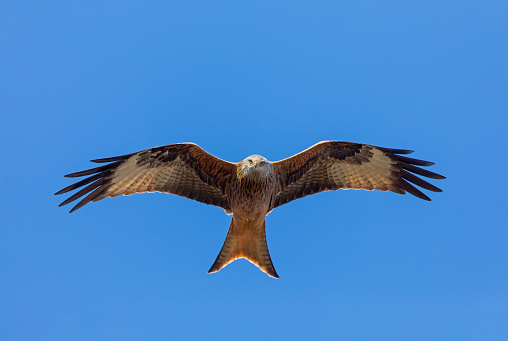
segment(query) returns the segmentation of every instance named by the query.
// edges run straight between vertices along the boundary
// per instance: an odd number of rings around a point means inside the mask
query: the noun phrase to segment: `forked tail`
[[[260,268],[264,272],[271,277],[275,278],[279,278],[272,263],[266,242],[265,225],[264,220],[262,225],[258,228],[253,228],[249,226],[237,226],[232,219],[224,244],[217,258],[208,273],[213,273],[217,272],[235,260],[240,258],[244,258]]]

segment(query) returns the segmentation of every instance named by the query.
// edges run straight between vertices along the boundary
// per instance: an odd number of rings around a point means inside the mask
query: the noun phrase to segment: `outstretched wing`
[[[91,201],[96,201],[109,197],[147,192],[164,192],[186,197],[201,202],[218,206],[230,213],[231,209],[226,196],[231,177],[236,172],[236,165],[218,158],[206,152],[197,145],[190,143],[181,143],[152,148],[136,153],[115,157],[93,160],[92,162],[108,164],[95,168],[67,175],[65,177],[73,177],[90,176],[55,193],[56,195],[65,193],[81,187],[86,186],[63,202],[60,206],[65,205],[81,197],[85,196],[70,212],[74,211]]]
[[[323,141],[298,154],[286,159],[272,163],[278,179],[278,192],[275,198],[272,209],[296,199],[323,191],[341,189],[359,189],[389,191],[402,194],[408,192],[422,199],[430,201],[428,197],[410,183],[412,183],[430,191],[441,192],[438,188],[416,176],[413,173],[426,177],[436,179],[442,179],[446,177],[415,166],[430,166],[435,163],[405,157],[398,154],[409,154],[413,152],[409,150],[382,148],[364,144],[336,141]]]

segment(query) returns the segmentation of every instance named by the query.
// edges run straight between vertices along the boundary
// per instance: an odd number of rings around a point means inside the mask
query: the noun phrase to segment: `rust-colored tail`
[[[234,219],[232,219],[224,244],[217,258],[208,273],[214,273],[219,271],[233,261],[240,258],[244,258],[260,268],[264,272],[271,277],[275,278],[279,278],[272,263],[266,242],[265,225],[264,220],[262,226],[255,228],[248,226],[239,226],[235,225]]]

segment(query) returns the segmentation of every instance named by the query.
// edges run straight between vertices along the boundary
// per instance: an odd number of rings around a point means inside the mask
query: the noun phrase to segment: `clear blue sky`
[[[4,1],[0,3],[0,141],[3,147],[0,207],[0,340],[100,340],[241,339],[448,340],[508,340],[508,233],[505,171],[508,100],[508,3],[504,1],[356,1],[350,4],[336,1],[193,2],[187,1]],[[415,150],[414,157],[436,162],[431,170],[447,176],[447,180],[431,181],[445,192],[431,194],[432,202],[391,193],[359,191],[328,192],[298,200],[275,210],[267,218],[268,243],[280,280],[271,279],[245,260],[236,261],[215,275],[206,274],[224,242],[230,219],[221,209],[166,194],[146,194],[102,200],[70,214],[52,193],[72,183],[62,175],[91,167],[90,159],[119,155],[175,142],[195,142],[218,157],[235,162],[257,152],[272,161],[288,157],[321,140],[333,139]]]

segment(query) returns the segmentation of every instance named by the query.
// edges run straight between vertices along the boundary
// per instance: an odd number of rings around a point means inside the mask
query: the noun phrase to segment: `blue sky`
[[[132,1],[43,2],[5,1],[0,4],[0,140],[3,147],[0,246],[0,338],[4,340],[140,340],[241,338],[246,339],[443,340],[506,340],[508,336],[508,228],[506,222],[505,151],[508,102],[507,2],[503,1],[427,1],[418,3],[387,1],[256,2]],[[266,218],[268,245],[280,280],[271,279],[245,260],[236,261],[215,275],[206,274],[223,244],[230,218],[220,209],[171,195],[147,194],[103,200],[69,214],[52,193],[72,183],[62,175],[91,167],[90,159],[120,155],[164,144],[193,141],[215,156],[235,162],[255,153],[275,161],[292,155],[319,141],[332,139],[366,143],[387,147],[414,149],[414,157],[436,162],[431,170],[449,177],[433,183],[445,192],[431,194],[432,202],[391,193],[358,191],[328,192],[298,200],[275,210]]]

